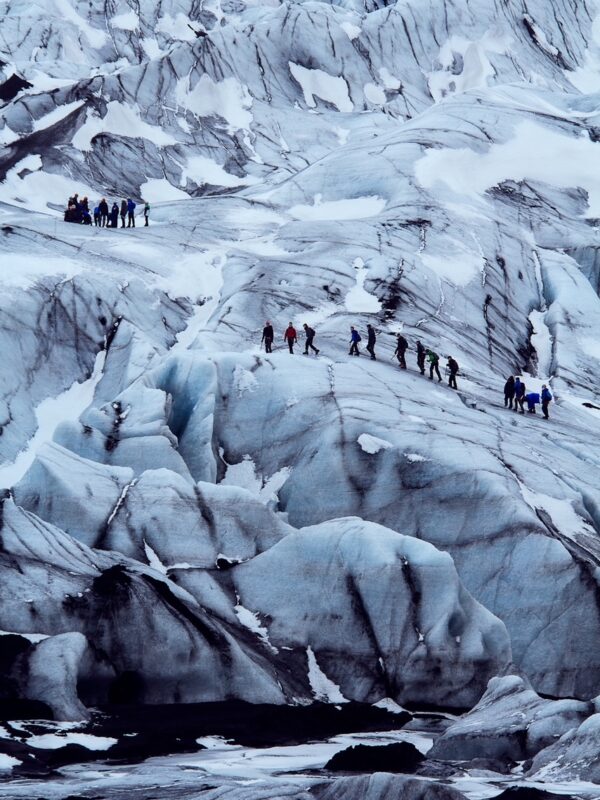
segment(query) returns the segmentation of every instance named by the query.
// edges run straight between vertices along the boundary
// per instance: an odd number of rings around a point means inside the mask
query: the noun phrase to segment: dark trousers
[[[100,223],[102,227],[107,227],[108,225],[108,214],[106,214],[102,213],[100,219]]]
[[[358,343],[353,341],[351,343],[349,354],[352,355],[359,356],[360,354],[359,350],[358,349]]]
[[[287,338],[286,340],[288,345],[289,351],[292,355],[294,351],[293,350],[294,340],[291,338]]]
[[[418,354],[417,357],[417,363],[421,374],[424,375],[425,373],[425,354]]]
[[[524,413],[524,397],[515,397],[515,403],[514,408],[515,412],[518,412],[520,408],[521,413]]]
[[[450,372],[449,376],[448,385],[452,388],[457,389],[456,374],[455,372]]]
[[[548,409],[549,405],[549,401],[542,401],[542,410],[544,418],[547,419],[549,418]]]
[[[149,224],[149,218],[147,214],[144,215],[145,224],[146,228]]]
[[[509,395],[505,394],[504,398],[504,402],[505,406],[512,410],[513,406],[514,395]]]
[[[434,370],[436,373],[438,378],[438,382],[442,380],[438,364],[436,363],[431,363],[430,366],[430,376],[429,374],[430,379],[433,379]]]
[[[128,212],[128,223],[127,227],[135,227],[135,223],[134,212]]]
[[[121,219],[122,225],[121,227],[125,228],[125,220],[126,216],[123,214],[120,215]]]
[[[376,360],[375,351],[374,353],[375,343],[368,343],[366,347],[367,350],[370,354],[370,356],[372,360]]]
[[[402,351],[397,351],[397,357],[399,364],[400,368],[405,369],[407,368],[405,357],[405,352],[404,350]]]
[[[273,341],[270,337],[266,337],[264,340],[265,348],[265,352],[267,353],[271,353],[272,351],[272,341]]]
[[[308,354],[308,352],[309,348],[313,350],[316,354],[320,351],[313,345],[313,336],[307,336],[306,341],[304,354]]]
[[[99,226],[100,224],[100,217],[99,215],[95,215],[94,218],[94,222],[95,226]]]

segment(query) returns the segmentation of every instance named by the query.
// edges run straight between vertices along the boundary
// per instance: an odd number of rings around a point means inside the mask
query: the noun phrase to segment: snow
[[[139,17],[132,8],[129,11],[115,16],[110,19],[110,25],[115,28],[130,31],[138,30],[140,26]]]
[[[0,752],[0,771],[4,771],[9,770],[16,766],[22,763],[22,761],[16,758]]]
[[[431,150],[415,163],[415,175],[418,182],[427,189],[443,183],[458,195],[471,195],[481,194],[507,180],[532,180],[549,183],[560,188],[582,187],[589,193],[587,217],[600,217],[600,144],[591,140],[586,132],[569,136],[537,123],[526,121],[516,124],[513,137],[506,142],[491,144],[485,154],[464,148]]]
[[[278,649],[271,645],[267,628],[263,626],[257,614],[251,611],[240,604],[238,599],[238,603],[234,607],[234,611],[240,623],[257,635],[272,652],[277,653]]]
[[[15,635],[20,636],[26,639],[30,642],[34,644],[38,643],[48,638],[48,634],[36,633],[25,633],[17,632],[1,631],[0,629],[0,636],[11,635]]]
[[[40,259],[20,253],[7,253],[2,256],[4,270],[2,276],[2,284],[7,287],[26,289],[30,288],[38,280],[49,275],[55,276],[64,281],[69,280],[84,270],[84,266],[80,261],[67,257],[52,257]]]
[[[216,163],[209,158],[202,156],[193,156],[188,159],[182,171],[182,175],[180,185],[184,186],[189,179],[200,185],[205,184],[209,184],[231,188],[241,186],[256,184],[259,180],[251,176],[240,177],[228,172],[220,165]]]
[[[108,43],[108,36],[103,30],[93,27],[82,18],[76,11],[68,0],[53,0],[56,9],[62,19],[75,25],[85,37],[91,46],[95,48],[100,48]]]
[[[379,452],[383,449],[389,449],[394,446],[388,441],[363,432],[358,438],[358,443],[363,451],[370,454],[375,454]]]
[[[263,478],[261,474],[257,472],[255,463],[250,455],[246,454],[241,461],[235,464],[228,464],[225,475],[221,481],[221,485],[237,486],[247,490],[265,504],[276,504],[278,500],[278,493],[288,479],[292,471],[290,467],[283,467],[267,479]]]
[[[456,240],[451,240],[446,243],[446,250],[445,254],[420,253],[419,257],[424,265],[446,281],[458,286],[465,286],[481,274],[484,267],[484,261],[480,253],[474,252],[463,243]]]
[[[68,178],[61,174],[49,173],[42,169],[42,161],[39,155],[28,155],[8,171],[5,179],[0,185],[0,200],[9,203],[22,207],[26,207],[42,213],[49,213],[48,204],[66,204],[67,199],[74,192],[74,182],[72,178]],[[92,197],[96,192],[77,179],[76,183],[80,196]],[[58,212],[52,211],[51,213],[56,216]]]
[[[379,76],[382,83],[385,89],[390,90],[398,90],[401,85],[401,81],[396,77],[390,73],[386,67],[381,67],[378,71]]]
[[[77,109],[84,105],[85,100],[78,100],[60,106],[35,121],[33,127],[33,131],[36,132],[55,124],[70,114]]]
[[[370,196],[330,201],[322,201],[322,195],[315,195],[313,205],[295,205],[289,209],[290,215],[297,219],[308,221],[333,220],[346,220],[366,218],[378,215],[385,207],[387,201],[377,196]]]
[[[290,61],[289,66],[291,73],[302,89],[306,105],[310,108],[316,108],[315,96],[336,107],[338,111],[349,113],[355,109],[349,96],[347,83],[342,76],[332,76],[320,69],[309,69]]]
[[[150,124],[142,120],[139,107],[116,101],[112,101],[107,104],[105,117],[100,117],[96,112],[88,110],[86,122],[81,126],[72,139],[72,143],[74,147],[84,152],[92,150],[92,140],[101,133],[109,132],[114,135],[132,138],[142,138],[154,143],[159,148],[175,145],[177,141],[173,136],[167,133],[159,126]]]
[[[477,88],[487,87],[489,80],[494,77],[495,71],[488,57],[488,53],[502,54],[506,52],[510,45],[510,37],[504,37],[498,38],[487,32],[480,41],[471,41],[460,35],[455,35],[449,38],[440,49],[438,59],[442,69],[432,71],[428,77],[429,87],[436,102],[441,101],[446,94],[454,92],[458,93]],[[462,59],[462,71],[456,75],[455,62],[458,54]]]
[[[160,560],[156,553],[148,543],[144,539],[144,548],[148,563],[152,568],[161,573],[166,575],[168,573],[168,569]],[[180,565],[175,565],[170,568],[180,568]]]
[[[427,461],[425,457],[420,454],[416,453],[404,452],[404,458],[411,463],[419,463]]]
[[[174,186],[165,178],[153,178],[145,180],[139,187],[140,196],[145,200],[152,204],[162,202],[175,201],[183,199],[189,199],[189,195],[182,190]]]
[[[531,342],[536,351],[538,360],[537,369],[537,377],[542,381],[547,381],[551,375],[552,357],[552,348],[553,346],[552,337],[545,321],[545,311],[533,310],[528,317],[531,323],[534,331],[531,337]]]
[[[200,117],[221,117],[227,122],[229,131],[248,130],[253,119],[251,111],[252,99],[246,87],[233,77],[225,78],[221,81],[215,81],[205,72],[191,90],[187,79],[180,79],[177,84],[175,99],[178,106],[185,109]]]
[[[167,13],[160,17],[156,25],[155,29],[157,33],[162,33],[172,39],[191,42],[196,41],[196,36],[189,25],[190,19],[180,11],[174,16]]]
[[[353,266],[356,271],[356,283],[348,293],[345,298],[345,306],[347,311],[353,313],[378,313],[381,309],[381,303],[377,297],[367,292],[364,286],[365,281],[368,275],[368,271],[365,267],[363,260],[359,257],[355,259]]]
[[[386,100],[386,96],[384,90],[380,87],[373,83],[370,82],[365,84],[363,89],[366,99],[371,103],[381,105],[385,104]]]
[[[345,21],[340,23],[340,27],[347,34],[348,38],[352,41],[359,37],[361,33],[361,28],[353,23]]]
[[[349,702],[342,694],[339,687],[327,677],[320,667],[311,646],[307,647],[308,673],[308,679],[316,700],[323,702],[335,704]]]
[[[89,406],[93,399],[96,387],[102,376],[106,354],[103,349],[97,354],[92,375],[86,381],[73,383],[69,388],[59,396],[47,398],[40,403],[35,410],[37,425],[37,431],[17,457],[14,462],[0,466],[0,488],[9,488],[19,481],[33,463],[40,448],[45,442],[52,440],[54,432],[59,424],[67,420],[76,420],[83,411]]]
[[[56,749],[64,747],[70,744],[74,744],[82,746],[89,750],[95,751],[106,750],[113,745],[117,743],[118,740],[111,737],[102,737],[86,733],[68,732],[69,733],[57,734],[51,733],[35,735],[28,738],[27,742],[29,746],[41,749]]]

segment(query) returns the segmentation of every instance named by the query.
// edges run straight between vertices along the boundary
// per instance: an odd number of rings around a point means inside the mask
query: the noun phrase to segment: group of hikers
[[[443,381],[439,368],[439,355],[422,344],[418,339],[416,343],[417,355],[417,364],[421,374],[425,376],[426,360],[429,366],[429,379],[433,381],[435,373],[439,382]],[[405,354],[409,346],[407,340],[402,334],[398,333],[394,355],[397,359],[401,369],[407,369]],[[304,355],[309,355],[309,349],[318,355],[320,351],[314,344],[315,330],[304,322],[303,327],[305,335]],[[456,378],[459,371],[459,365],[453,357],[448,356],[447,360],[448,384],[452,389],[458,389]],[[271,322],[267,320],[263,329],[261,343],[264,343],[266,353],[271,353],[274,339],[274,330]],[[370,356],[371,360],[377,360],[375,349],[377,338],[376,332],[372,324],[367,324],[367,342],[366,349]],[[288,347],[290,353],[294,354],[294,346],[298,341],[298,334],[291,321],[284,333],[283,338]],[[363,340],[355,327],[351,326],[350,330],[349,355],[360,356],[359,343]]]
[[[543,385],[541,393],[527,392],[524,382],[518,377],[509,376],[504,388],[505,407],[524,413],[524,403],[527,402],[528,412],[535,414],[537,404],[541,403],[544,418],[549,420],[548,407],[553,398],[546,384]],[[439,367],[440,357],[435,351],[424,346],[421,341],[417,339],[416,344],[417,365],[421,375],[425,375],[427,364],[429,368],[429,379],[434,381],[434,375],[440,383],[442,379]],[[402,333],[397,333],[396,347],[393,355],[397,358],[400,369],[407,369],[406,355],[409,345]],[[316,356],[321,352],[314,344],[316,331],[305,322],[303,326],[305,336],[304,355],[308,355],[311,350]],[[459,372],[458,362],[452,356],[448,356],[446,367],[448,378],[448,385],[455,390],[458,389],[456,377]],[[264,346],[267,353],[271,353],[274,340],[274,327],[268,319],[263,329],[261,342]],[[372,324],[367,324],[367,340],[366,349],[372,360],[377,360],[375,349],[378,336]],[[290,322],[283,335],[283,340],[287,344],[290,354],[294,354],[294,347],[298,342],[298,335],[293,323]],[[363,340],[355,327],[350,327],[349,355],[360,356],[359,343]]]
[[[536,414],[536,405],[541,403],[542,411],[544,419],[549,419],[548,407],[553,398],[546,384],[542,385],[541,393],[535,392],[527,392],[526,385],[519,377],[509,376],[504,387],[504,403],[505,407],[524,414],[524,404],[527,403],[528,413]]]
[[[87,197],[79,198],[78,194],[74,194],[68,201],[64,216],[64,222],[88,225],[93,224],[97,227],[118,228],[119,216],[121,220],[121,227],[135,227],[135,215],[136,203],[130,198],[122,200],[120,206],[115,201],[110,208],[104,196],[90,214],[89,202]],[[143,208],[143,214],[145,222],[145,227],[149,225],[150,204],[145,202]],[[127,219],[127,226],[124,224]]]

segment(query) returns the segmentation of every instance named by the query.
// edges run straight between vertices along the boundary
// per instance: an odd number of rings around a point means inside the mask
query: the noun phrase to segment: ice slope
[[[356,3],[238,4],[82,4],[63,1],[58,5],[5,3],[0,54],[7,80],[14,71],[33,85],[6,94],[0,113],[0,342],[0,479],[9,493],[0,530],[4,599],[0,606],[0,628],[55,637],[78,631],[107,657],[80,659],[83,702],[117,696],[152,702],[237,697],[281,703],[320,697],[474,705],[491,676],[513,658],[538,692],[589,699],[600,692],[598,572],[600,527],[598,220],[598,11],[593,4],[401,2],[380,8]],[[87,230],[62,223],[59,208],[77,190],[92,197],[130,195],[152,201],[151,227],[133,231]],[[503,409],[502,386],[509,373],[522,373],[530,389],[549,382],[555,397],[549,422]],[[414,344],[418,339],[461,364],[457,393],[416,373]],[[371,321],[379,331],[378,362],[347,358],[348,327]],[[285,352],[281,335],[289,320],[316,327],[319,359]],[[399,371],[391,355],[400,329],[410,341],[409,372]],[[259,335],[266,318],[276,324],[276,352],[262,354]],[[415,588],[411,564],[416,557],[427,565]]]

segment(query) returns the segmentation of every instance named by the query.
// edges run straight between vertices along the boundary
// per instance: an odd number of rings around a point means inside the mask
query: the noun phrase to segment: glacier
[[[408,708],[434,744],[421,777],[292,779],[285,791],[289,797],[475,797],[478,762],[531,786],[561,781],[593,798],[600,689],[600,447],[600,171],[600,9],[595,2],[408,0],[107,2],[1,0],[0,58],[0,658],[2,719],[52,718],[74,729],[84,753],[86,736],[113,736],[98,724],[97,709],[238,702],[300,709],[325,704]],[[83,197],[150,201],[150,226],[126,231],[64,224],[64,203],[76,191]],[[522,376],[530,392],[548,383],[554,397],[548,419],[505,409],[502,386],[510,374]],[[0,728],[0,776],[17,777],[39,730]],[[460,363],[457,392],[418,373],[416,341]],[[290,321],[315,327],[318,356],[289,355],[282,334]],[[275,797],[275,773],[257,793],[228,778],[225,762],[209,791],[243,797]],[[366,338],[367,322],[377,328],[377,361],[347,357],[351,324]],[[398,332],[408,338],[408,370],[400,370],[393,354]],[[266,319],[276,327],[273,354],[260,347]],[[452,773],[453,788],[438,782],[437,761],[444,763]],[[328,756],[298,766],[323,770]]]

